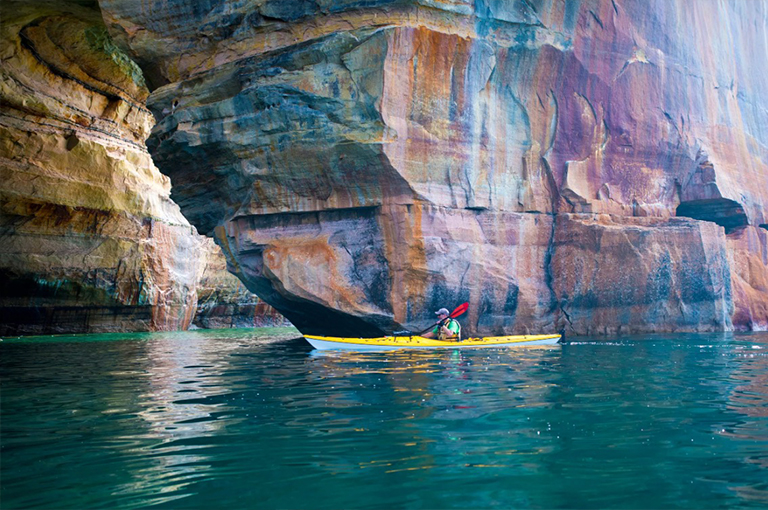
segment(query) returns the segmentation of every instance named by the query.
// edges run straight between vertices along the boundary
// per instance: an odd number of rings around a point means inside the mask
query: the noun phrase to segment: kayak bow
[[[540,345],[552,345],[558,343],[562,335],[532,335],[502,336],[475,338],[468,338],[459,342],[426,338],[419,336],[388,336],[373,338],[359,338],[331,337],[311,335],[305,335],[306,340],[316,349],[323,350],[335,349],[352,350],[387,350],[410,349],[466,348],[509,347]]]

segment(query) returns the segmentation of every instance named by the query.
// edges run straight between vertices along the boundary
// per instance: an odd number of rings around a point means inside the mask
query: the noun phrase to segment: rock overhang
[[[575,212],[668,218],[699,200],[721,199],[742,208],[745,225],[764,223],[766,191],[739,182],[735,175],[766,181],[765,134],[758,129],[759,111],[744,111],[765,86],[740,62],[735,71],[744,90],[738,93],[707,85],[723,81],[718,64],[730,56],[713,42],[697,36],[693,45],[658,27],[706,28],[706,6],[689,18],[660,3],[648,5],[627,1],[540,6],[520,1],[500,10],[496,3],[452,3],[444,10],[427,2],[345,3],[337,9],[305,12],[297,18],[277,19],[261,15],[257,30],[241,29],[237,16],[230,19],[215,52],[205,45],[198,53],[174,59],[160,53],[192,41],[171,30],[169,47],[148,55],[169,84],[156,89],[149,101],[159,120],[149,144],[159,167],[173,178],[174,194],[186,215],[204,232],[214,232],[236,266],[247,267],[249,249],[242,248],[242,225],[256,218],[300,214],[325,218],[333,210],[373,217],[378,234],[368,239],[377,248],[365,267],[390,285],[387,302],[371,313],[369,297],[340,298],[342,291],[315,292],[309,302],[370,321],[378,332],[411,323],[428,312],[429,295],[445,301],[472,299],[480,309],[470,325],[478,330],[538,328],[564,323],[551,282],[552,239],[559,224],[557,214]],[[487,271],[493,282],[469,288],[466,278],[445,279],[444,267],[465,275],[488,241],[481,236],[462,243],[445,243],[455,230],[471,231],[513,214],[537,217],[537,242],[545,238],[543,253],[532,258],[538,275],[524,275],[514,264]],[[264,239],[259,251],[314,253],[299,267],[315,267],[317,283],[329,277],[320,268],[344,267],[347,273],[333,277],[347,289],[363,289],[363,279],[355,275],[362,263],[341,263],[346,256],[330,240],[355,228],[340,221],[319,243],[304,236]],[[275,265],[269,290],[287,298],[308,297],[287,292]],[[531,242],[532,237],[506,232],[497,247],[510,246],[512,236]],[[508,317],[500,325],[483,324],[480,316]],[[713,104],[732,119],[725,123],[711,115]],[[515,283],[501,297],[491,290],[506,287],[506,279]],[[730,27],[741,13],[737,8],[725,18]],[[452,217],[449,229],[430,220]],[[108,19],[112,8],[121,2],[103,2]],[[138,21],[136,7],[122,11]],[[733,123],[736,113],[744,114],[743,124]],[[216,9],[200,15],[217,17]],[[522,250],[540,250],[524,244]]]

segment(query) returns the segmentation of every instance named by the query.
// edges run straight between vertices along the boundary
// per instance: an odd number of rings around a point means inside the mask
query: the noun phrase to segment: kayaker
[[[445,308],[441,308],[436,312],[439,322],[432,331],[421,335],[425,338],[437,338],[443,340],[447,340],[460,341],[461,326],[457,321],[449,317],[449,311]]]

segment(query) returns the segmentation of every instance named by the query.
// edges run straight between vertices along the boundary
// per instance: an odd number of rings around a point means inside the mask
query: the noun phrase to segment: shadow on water
[[[232,507],[311,508],[688,508],[715,507],[760,508],[768,504],[768,334],[644,336],[598,340],[580,337],[556,347],[366,353],[314,351],[304,340],[229,330],[225,333],[164,334],[97,341],[0,342],[2,459],[0,482],[4,508],[35,507],[82,508],[158,506],[172,508]]]

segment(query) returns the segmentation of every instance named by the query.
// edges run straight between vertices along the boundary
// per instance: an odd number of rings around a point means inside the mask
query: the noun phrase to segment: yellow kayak
[[[373,338],[352,338],[305,335],[306,340],[316,349],[323,350],[335,349],[354,350],[387,350],[410,349],[464,348],[505,347],[539,345],[549,345],[556,344],[562,336],[554,333],[553,335],[534,335],[500,336],[476,338],[468,338],[458,342],[454,341],[431,339],[418,336],[388,336]]]

